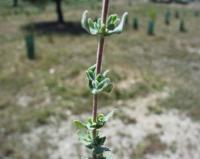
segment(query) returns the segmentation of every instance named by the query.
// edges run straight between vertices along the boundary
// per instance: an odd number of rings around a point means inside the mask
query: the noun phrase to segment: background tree
[[[28,2],[32,4],[36,5],[40,7],[41,6],[46,6],[49,2],[53,2],[55,5],[55,9],[57,16],[57,22],[60,23],[64,23],[64,17],[62,8],[63,0],[24,0],[22,1]],[[13,0],[16,1],[18,0]]]
[[[62,23],[64,22],[64,20],[62,8],[62,0],[54,0],[56,5],[57,21],[59,22]]]
[[[17,7],[18,5],[18,0],[13,0],[13,7]]]

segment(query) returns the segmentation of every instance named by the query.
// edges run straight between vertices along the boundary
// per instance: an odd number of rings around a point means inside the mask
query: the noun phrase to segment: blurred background
[[[114,108],[117,110],[114,117],[108,124],[103,133],[108,136],[108,144],[112,149],[113,159],[200,159],[200,45],[200,1],[190,0],[111,0],[110,13],[117,13],[121,14],[125,11],[129,11],[129,16],[126,22],[126,28],[123,34],[113,36],[106,39],[106,45],[103,69],[110,69],[111,78],[114,83],[114,89],[112,93],[101,96],[99,106],[99,112],[108,112]],[[90,15],[94,19],[100,15],[101,9],[101,0],[0,0],[0,159],[77,159],[85,156],[85,149],[78,143],[72,123],[73,119],[84,119],[91,115],[92,96],[90,94],[85,76],[85,70],[95,62],[96,57],[97,39],[87,34],[80,26],[80,21],[83,11],[87,9]]]

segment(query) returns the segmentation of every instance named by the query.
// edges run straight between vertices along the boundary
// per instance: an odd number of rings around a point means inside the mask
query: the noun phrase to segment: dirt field
[[[100,112],[109,112],[112,108],[116,108],[116,113],[113,119],[107,126],[104,133],[108,136],[108,143],[112,148],[113,159],[200,159],[200,153],[200,79],[200,20],[200,16],[194,15],[197,5],[189,6],[166,5],[143,3],[135,3],[131,6],[126,3],[112,3],[111,13],[118,13],[129,12],[129,23],[124,33],[107,39],[103,69],[110,68],[111,78],[114,82],[114,89],[112,93],[101,97]],[[86,155],[85,149],[79,145],[72,126],[72,121],[77,118],[84,119],[90,115],[92,98],[86,84],[85,70],[95,62],[97,39],[86,34],[79,28],[79,23],[82,12],[87,8],[93,17],[97,16],[100,10],[98,6],[91,8],[86,5],[64,5],[66,28],[52,26],[47,29],[39,27],[35,31],[36,54],[37,58],[33,61],[27,60],[24,38],[25,34],[31,30],[24,29],[32,23],[41,24],[45,26],[56,19],[53,6],[49,5],[44,11],[34,7],[21,7],[14,9],[6,4],[0,6],[0,117],[0,159],[77,159]],[[148,9],[157,11],[155,36],[147,36]],[[179,25],[180,19],[176,19],[174,15],[176,10],[180,11],[180,15],[185,21],[187,31],[183,33],[179,32]],[[170,26],[165,26],[164,21],[164,14],[169,8],[172,15]],[[132,19],[136,15],[139,19],[140,26],[138,32],[132,29]]]

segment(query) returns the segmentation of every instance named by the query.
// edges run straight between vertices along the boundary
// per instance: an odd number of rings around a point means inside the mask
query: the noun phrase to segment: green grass
[[[150,134],[146,136],[144,140],[137,145],[135,150],[133,150],[132,158],[135,159],[141,159],[145,158],[145,155],[149,154],[153,154],[160,153],[166,150],[168,146],[164,143],[163,144],[161,140],[160,142],[159,136],[156,134]]]
[[[28,132],[37,127],[51,123],[52,116],[58,122],[68,119],[66,112],[70,111],[75,114],[91,111],[91,105],[92,99],[86,84],[85,71],[95,60],[97,43],[95,38],[84,34],[79,36],[75,36],[68,34],[36,34],[36,52],[37,58],[34,62],[27,59],[25,50],[23,26],[31,22],[46,21],[52,21],[56,19],[53,5],[49,5],[43,12],[35,7],[21,7],[14,9],[6,3],[0,11],[0,71],[0,114],[1,118],[0,123],[0,155],[10,154],[11,157],[23,159],[20,155],[21,151],[21,144],[17,135]],[[176,108],[184,112],[194,119],[199,121],[200,111],[199,101],[200,83],[200,69],[199,65],[200,59],[200,54],[192,54],[187,51],[187,47],[199,48],[199,40],[200,34],[199,25],[200,23],[199,18],[192,15],[193,11],[179,6],[181,13],[185,12],[186,24],[188,31],[186,34],[179,33],[178,28],[179,21],[173,18],[169,27],[164,24],[164,12],[170,7],[165,5],[155,5],[138,3],[131,7],[114,5],[110,12],[118,12],[122,13],[125,9],[129,11],[129,20],[130,26],[124,34],[113,37],[107,41],[105,56],[106,56],[103,68],[110,68],[112,80],[114,81],[115,85],[114,91],[110,94],[101,97],[101,106],[111,105],[115,105],[117,100],[128,100],[146,96],[154,92],[161,91],[167,86],[172,92],[169,98],[159,104],[159,108],[165,107],[171,109]],[[80,16],[84,9],[89,8],[85,5],[73,5],[64,5],[65,17],[66,21],[80,21]],[[157,10],[156,29],[155,36],[150,37],[146,34],[146,30],[148,17],[146,10],[153,7]],[[132,31],[130,18],[136,15],[140,18],[140,26],[139,31]],[[121,82],[128,81],[130,77],[137,82],[129,86],[125,90],[117,86]],[[19,101],[23,96],[31,98],[26,106],[22,106]],[[98,5],[93,11],[91,8],[91,14],[94,18],[97,14]],[[41,156],[39,154],[34,159],[46,158]],[[152,108],[153,113],[158,113],[159,110]],[[50,72],[52,69],[56,71],[52,75]],[[133,123],[138,121],[131,119]],[[174,11],[175,7],[170,9]]]

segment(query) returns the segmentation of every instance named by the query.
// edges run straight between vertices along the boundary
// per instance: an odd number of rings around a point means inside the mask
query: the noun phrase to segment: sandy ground
[[[176,110],[166,111],[160,114],[150,113],[148,107],[156,104],[158,100],[166,99],[169,95],[170,91],[166,89],[162,92],[156,93],[143,98],[139,98],[133,101],[130,100],[125,102],[119,101],[117,113],[129,119],[129,123],[124,121],[117,114],[109,123],[102,133],[109,137],[108,138],[107,144],[112,147],[113,155],[112,153],[113,159],[132,159],[131,155],[138,144],[142,142],[147,135],[152,134],[157,134],[161,141],[161,142],[166,144],[168,148],[162,152],[154,154],[146,154],[145,159],[200,159],[200,123],[196,123],[189,118],[184,114],[181,113]],[[71,122],[75,119],[86,118],[89,114],[84,114],[80,117],[73,116],[70,112],[65,112],[69,117],[67,121],[60,124],[50,125],[36,129],[30,133],[25,135],[22,137],[27,151],[37,149],[37,145],[40,141],[42,136],[48,136],[48,144],[55,146],[48,149],[49,157],[51,159],[75,159],[85,157],[85,149],[79,145]],[[105,110],[109,111],[110,107]],[[100,111],[105,112],[104,109]],[[173,146],[173,149],[169,148]]]

